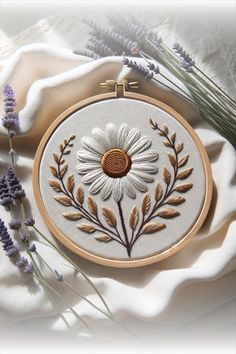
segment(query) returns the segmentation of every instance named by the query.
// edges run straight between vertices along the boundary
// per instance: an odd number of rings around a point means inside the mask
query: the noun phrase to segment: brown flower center
[[[132,161],[131,163],[131,159],[128,154],[124,151],[120,149],[116,148],[109,150],[103,155],[101,162],[101,165],[103,169],[104,173],[111,177],[116,178],[122,177],[126,175],[129,171],[131,167]]]

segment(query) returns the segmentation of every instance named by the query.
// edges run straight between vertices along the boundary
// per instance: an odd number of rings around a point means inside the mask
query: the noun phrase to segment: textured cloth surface
[[[232,219],[235,214],[236,186],[235,174],[236,164],[235,151],[227,141],[202,121],[197,112],[187,103],[169,91],[153,83],[141,80],[140,92],[157,98],[167,103],[185,116],[197,133],[205,146],[211,163],[214,183],[214,193],[209,214],[200,233],[181,252],[162,262],[140,269],[113,269],[95,265],[76,256],[74,258],[88,274],[106,299],[119,322],[129,328],[137,337],[134,342],[127,332],[111,323],[83,302],[65,293],[69,300],[86,320],[113,343],[105,340],[104,350],[110,352],[120,347],[126,352],[155,351],[157,347],[168,353],[177,350],[181,345],[181,352],[193,352],[198,347],[204,352],[211,348],[211,352],[222,352],[222,345],[227,341],[229,348],[233,347],[233,331],[235,327],[235,304],[236,244],[235,240],[236,222]],[[95,61],[74,55],[69,48],[70,43],[58,48],[55,38],[59,38],[60,45],[67,40],[70,34],[71,42],[77,30],[63,35],[62,27],[66,28],[73,15],[64,21],[60,18],[47,21],[46,33],[54,34],[55,39],[42,39],[39,25],[34,26],[21,41],[15,38],[15,48],[10,46],[9,52],[0,63],[0,87],[9,82],[15,90],[20,114],[21,129],[20,136],[15,139],[15,148],[18,153],[18,171],[31,204],[31,211],[44,231],[48,232],[38,212],[33,195],[31,178],[33,159],[38,144],[46,130],[59,114],[76,102],[100,92],[98,83],[111,78],[119,80],[127,76],[132,79],[141,79],[123,67],[120,58],[107,58]],[[82,337],[75,339],[66,334],[63,323],[57,317],[54,310],[43,291],[37,287],[26,277],[22,278],[18,271],[0,249],[0,317],[2,333],[2,351],[7,352],[12,348],[10,343],[11,331],[15,332],[15,343],[21,343],[20,353],[30,351],[29,347],[21,342],[21,338],[25,332],[35,326],[39,336],[49,335],[46,350],[60,352],[73,350],[78,344],[89,351],[99,351],[92,341]],[[91,290],[79,276],[75,278],[72,270],[48,247],[36,241],[38,249],[75,284],[87,294],[89,298],[95,300],[95,296],[91,294]],[[0,173],[4,170],[9,159],[7,141],[4,130],[0,128]],[[189,36],[184,37],[184,29],[175,21],[172,27],[187,42]],[[168,31],[172,19],[165,18],[160,25],[164,32]],[[231,91],[232,83],[227,74],[220,78]],[[1,218],[7,221],[10,216],[1,208]],[[134,344],[123,348],[124,336]],[[81,30],[80,34],[82,42],[86,40],[86,31]],[[20,46],[29,42],[37,42],[37,36],[43,43]],[[195,44],[196,51],[204,44]],[[220,340],[219,333],[224,334],[224,341]],[[164,73],[177,82],[169,72]],[[63,336],[52,330],[63,331]],[[198,343],[199,334],[204,344]],[[214,48],[218,50],[219,43],[215,43]],[[55,341],[60,349],[54,348]],[[58,21],[62,23],[58,31]],[[190,32],[189,37],[193,36],[197,35]],[[68,315],[69,320],[73,321],[72,316]],[[213,65],[208,71],[215,70]],[[212,351],[213,339],[215,347]],[[228,351],[224,344],[224,352]],[[34,352],[40,352],[38,347]]]

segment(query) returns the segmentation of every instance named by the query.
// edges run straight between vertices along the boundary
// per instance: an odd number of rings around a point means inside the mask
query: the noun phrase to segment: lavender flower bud
[[[36,252],[36,247],[34,243],[32,243],[28,246],[28,250],[31,252]]]
[[[19,247],[15,244],[11,238],[5,225],[3,221],[0,218],[0,242],[2,243],[4,251],[5,251],[7,256],[10,257],[14,257],[18,255],[19,255]]]
[[[153,73],[150,72],[149,69],[146,68],[140,64],[139,64],[135,61],[131,60],[127,58],[123,58],[122,63],[126,66],[132,69],[144,77],[148,80],[152,79],[153,77]]]
[[[25,233],[21,233],[20,238],[20,240],[24,243],[28,243],[29,241],[29,236]]]
[[[23,271],[25,273],[29,274],[33,274],[34,270],[34,268],[32,262],[28,263],[28,264],[24,266]]]
[[[173,46],[173,50],[182,58],[181,67],[183,67],[186,71],[191,72],[193,72],[193,68],[195,64],[195,62],[185,50],[177,43],[176,42]]]
[[[31,217],[29,217],[29,219],[28,217],[24,223],[26,226],[34,226],[35,222],[35,219]]]
[[[0,205],[8,207],[13,203],[13,199],[10,192],[7,182],[7,180],[5,176],[1,176],[3,177],[0,177]]]
[[[26,196],[25,193],[25,192],[20,183],[20,182],[12,168],[9,168],[8,167],[6,176],[10,192],[12,198],[16,200],[21,200]]]
[[[9,228],[13,230],[19,230],[21,227],[21,222],[18,220],[14,220],[9,223]]]
[[[147,65],[149,69],[155,73],[155,74],[159,74],[160,72],[159,66],[154,64],[155,63],[149,62],[148,61],[148,65]]]
[[[4,108],[5,114],[2,118],[2,125],[7,129],[13,131],[17,130],[19,127],[19,117],[17,112],[15,112],[15,108],[16,104],[14,92],[12,88],[8,83],[5,87],[3,92],[4,96]]]
[[[56,280],[60,282],[64,281],[62,280],[64,279],[62,274],[61,274],[56,270],[55,269],[56,276]]]
[[[16,264],[15,262],[16,266],[20,268],[28,264],[28,261],[25,257],[21,256],[16,262]]]

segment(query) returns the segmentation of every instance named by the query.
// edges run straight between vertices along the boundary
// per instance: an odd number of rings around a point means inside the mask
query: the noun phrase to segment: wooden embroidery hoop
[[[51,232],[62,244],[75,253],[87,259],[96,263],[112,267],[124,268],[139,267],[154,263],[162,260],[172,255],[183,248],[194,236],[200,229],[208,213],[211,201],[213,184],[210,163],[205,149],[197,135],[187,121],[171,107],[164,103],[148,96],[134,92],[128,90],[138,88],[138,82],[130,82],[127,80],[118,83],[113,80],[107,80],[105,83],[101,83],[100,86],[109,90],[109,92],[90,97],[70,107],[59,116],[48,129],[42,139],[39,145],[35,156],[33,170],[33,188],[36,202],[43,219]],[[116,98],[121,97],[142,101],[153,105],[165,111],[177,120],[189,134],[195,143],[202,160],[205,176],[205,197],[201,211],[193,227],[177,242],[169,248],[157,254],[145,258],[125,260],[113,259],[105,258],[91,253],[85,250],[66,237],[53,222],[49,216],[46,209],[41,195],[40,186],[39,175],[41,159],[45,148],[51,136],[58,126],[73,113],[85,107],[97,102]]]

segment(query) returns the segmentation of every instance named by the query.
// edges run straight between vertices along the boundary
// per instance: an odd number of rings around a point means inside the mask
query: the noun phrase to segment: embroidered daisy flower
[[[83,137],[81,141],[83,149],[78,151],[77,157],[80,162],[77,168],[78,173],[82,176],[82,183],[90,185],[89,192],[92,194],[100,193],[102,199],[105,200],[112,194],[115,201],[120,201],[125,193],[131,198],[136,198],[136,191],[147,192],[147,183],[154,182],[153,174],[157,173],[157,167],[153,162],[158,159],[158,153],[150,149],[152,142],[148,136],[141,136],[140,130],[136,128],[129,129],[127,125],[123,123],[118,129],[112,122],[106,126],[105,132],[99,128],[92,129],[92,137]]]

